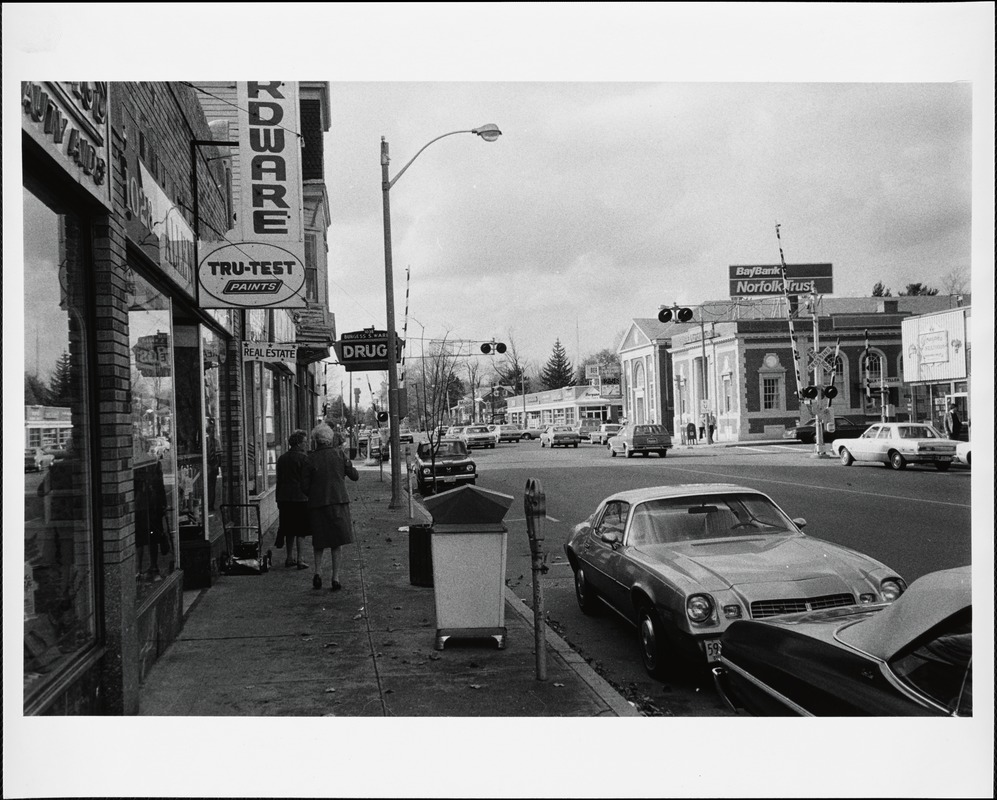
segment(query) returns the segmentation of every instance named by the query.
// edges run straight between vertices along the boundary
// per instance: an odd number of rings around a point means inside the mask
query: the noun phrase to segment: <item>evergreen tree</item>
[[[883,282],[877,282],[873,288],[871,297],[891,297],[891,289],[884,286]]]
[[[37,375],[26,372],[24,384],[25,388],[25,405],[48,405],[47,400],[48,392],[42,381]]]
[[[72,405],[73,399],[71,376],[71,359],[68,352],[64,352],[57,362],[55,369],[48,388],[48,405],[59,407],[68,407]]]
[[[573,368],[559,339],[556,339],[552,354],[541,374],[541,383],[544,389],[556,389],[573,385]]]
[[[938,289],[929,288],[928,286],[920,282],[907,284],[905,291],[899,292],[900,296],[933,296],[938,294]]]

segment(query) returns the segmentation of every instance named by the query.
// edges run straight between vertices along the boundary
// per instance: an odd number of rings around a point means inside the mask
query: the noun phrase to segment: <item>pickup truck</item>
[[[595,444],[603,445],[607,443],[608,439],[619,431],[622,426],[619,424],[606,423],[601,425],[597,431],[594,431],[589,434],[589,442]]]

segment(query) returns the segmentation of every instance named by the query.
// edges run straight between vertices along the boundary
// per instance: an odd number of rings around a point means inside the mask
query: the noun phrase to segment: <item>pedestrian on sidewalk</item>
[[[296,566],[300,571],[309,567],[302,559],[302,543],[309,532],[308,496],[305,489],[308,478],[309,462],[306,446],[308,435],[304,430],[299,429],[292,432],[288,440],[289,449],[276,460],[276,499],[279,515],[279,527],[275,545],[279,548],[283,545],[286,549],[285,567]],[[296,557],[292,557],[292,551],[296,552]]]
[[[330,587],[333,592],[341,589],[340,576],[340,547],[354,542],[349,496],[346,489],[345,477],[358,481],[360,475],[342,448],[343,438],[326,425],[318,425],[311,433],[315,448],[308,454],[309,466],[305,490],[308,497],[309,523],[312,536],[314,565],[313,585],[314,589],[321,589],[325,549],[330,551]]]

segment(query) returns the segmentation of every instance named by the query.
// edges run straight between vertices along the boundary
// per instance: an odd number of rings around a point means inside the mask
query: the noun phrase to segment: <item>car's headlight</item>
[[[882,581],[880,589],[884,602],[894,602],[905,591],[906,587],[905,583],[900,578],[889,578]]]
[[[430,475],[432,470],[431,471],[431,467],[426,466],[428,467],[423,467],[422,472],[423,475]]]
[[[711,617],[713,610],[713,604],[712,600],[708,595],[702,594],[697,594],[689,597],[686,602],[686,612],[688,617],[692,622],[699,623],[705,622]]]
[[[474,472],[475,470],[475,466],[473,463],[469,463],[466,468],[467,473],[468,472]]]

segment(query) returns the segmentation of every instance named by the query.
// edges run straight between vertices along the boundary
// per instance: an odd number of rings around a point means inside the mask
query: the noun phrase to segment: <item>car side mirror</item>
[[[600,534],[600,538],[605,542],[612,545],[620,544],[621,540],[621,536],[619,532],[615,531],[608,531]]]
[[[807,524],[807,522],[804,518],[800,517],[792,520],[795,525],[802,530]]]

